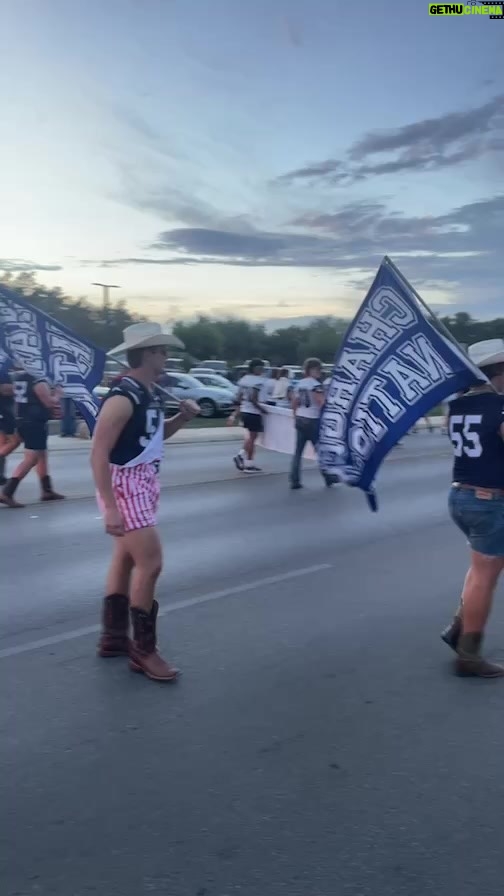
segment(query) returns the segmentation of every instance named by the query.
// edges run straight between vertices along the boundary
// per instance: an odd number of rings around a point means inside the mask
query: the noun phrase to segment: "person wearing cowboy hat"
[[[129,655],[131,669],[157,681],[175,681],[179,671],[157,653],[157,616],[159,607],[154,595],[156,583],[162,569],[162,549],[156,526],[156,515],[160,494],[159,471],[164,441],[200,412],[198,405],[190,401],[181,402],[177,416],[165,421],[162,401],[153,392],[153,385],[164,369],[168,347],[174,345],[174,337],[156,323],[138,323],[124,330],[124,342],[109,354],[126,356],[129,369],[111,388],[100,409],[93,435],[91,463],[99,505],[103,513],[106,533],[114,538],[113,557],[107,580],[102,616],[102,631],[98,646],[99,656],[106,657]],[[128,639],[131,616],[132,640]]]
[[[500,575],[504,567],[504,339],[491,339],[474,344],[468,348],[469,359],[488,377],[487,383],[479,384],[451,402],[448,419],[448,428],[454,451],[453,481],[449,497],[449,508],[452,519],[467,539],[471,552],[471,564],[465,580],[459,609],[451,625],[440,636],[457,654],[455,669],[458,675],[491,678],[504,676],[504,667],[485,661],[480,652],[484,630],[490,613],[494,592]]]

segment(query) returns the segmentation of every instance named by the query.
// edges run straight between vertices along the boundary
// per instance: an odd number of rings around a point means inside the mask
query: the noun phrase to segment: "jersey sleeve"
[[[142,394],[140,388],[134,383],[124,378],[115,384],[111,386],[108,394],[106,395],[103,403],[113,396],[118,396],[127,398],[131,403],[134,408],[140,406],[142,402]]]

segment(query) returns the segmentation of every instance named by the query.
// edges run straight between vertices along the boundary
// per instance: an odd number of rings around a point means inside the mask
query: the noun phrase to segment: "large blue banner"
[[[377,510],[373,484],[380,465],[389,452],[419,419],[450,395],[487,379],[471,362],[460,348],[439,332],[427,316],[428,309],[419,302],[408,283],[389,259],[385,258],[363,303],[348,330],[337,356],[320,423],[319,462],[322,471],[338,477],[341,481],[365,491],[372,509]]]
[[[35,307],[19,298],[17,293],[0,284],[0,368],[18,365],[33,376],[47,378],[52,385],[61,387],[65,396],[74,401],[92,433],[97,415],[97,407],[92,395],[93,390],[102,380],[106,357],[105,353]]]

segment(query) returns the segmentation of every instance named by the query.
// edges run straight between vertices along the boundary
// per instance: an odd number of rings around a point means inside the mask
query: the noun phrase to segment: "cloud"
[[[499,95],[477,107],[423,120],[397,128],[367,133],[350,147],[344,160],[333,158],[311,163],[286,173],[277,178],[277,183],[294,183],[320,181],[342,186],[376,176],[414,170],[438,170],[456,165],[466,161],[479,159],[492,152],[502,152],[504,148],[504,93]]]
[[[18,259],[0,259],[0,270],[7,273],[20,273],[40,271],[53,272],[61,271],[62,267],[58,265],[49,265]]]
[[[492,285],[501,290],[504,277],[502,238],[504,230],[504,194],[461,206],[444,215],[416,217],[390,212],[383,203],[351,203],[332,214],[308,213],[290,223],[292,227],[279,232],[258,231],[238,233],[209,228],[177,228],[162,232],[151,249],[154,254],[128,258],[108,259],[100,263],[107,267],[127,265],[223,265],[245,267],[275,267],[336,269],[345,273],[350,281],[364,278],[375,271],[385,253],[397,260],[407,275],[426,282],[437,281],[452,285],[460,282],[477,286]]]

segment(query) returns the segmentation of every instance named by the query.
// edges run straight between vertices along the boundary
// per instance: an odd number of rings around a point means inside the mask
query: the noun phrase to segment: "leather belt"
[[[484,499],[503,498],[504,496],[504,489],[496,488],[487,488],[464,483],[453,482],[452,487],[456,489],[468,490],[474,492],[476,496]]]

